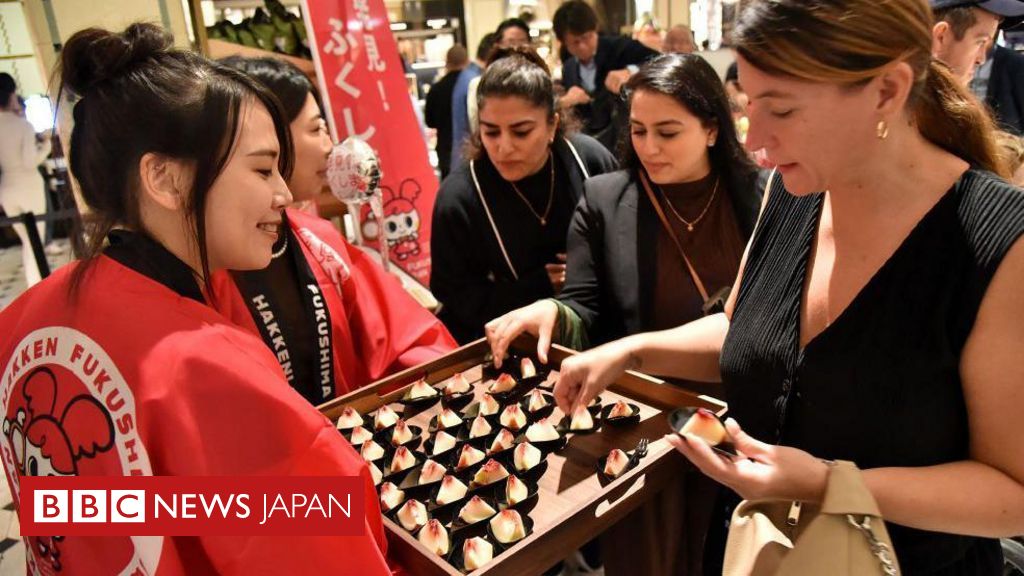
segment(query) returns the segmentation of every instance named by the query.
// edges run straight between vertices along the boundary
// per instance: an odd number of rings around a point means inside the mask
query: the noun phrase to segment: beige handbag
[[[893,576],[900,573],[891,541],[875,501],[863,482],[859,469],[852,462],[838,461],[831,466],[825,496],[820,507],[794,502],[766,501],[743,501],[734,511],[729,529],[722,576],[795,576],[800,575],[861,576],[882,575]]]

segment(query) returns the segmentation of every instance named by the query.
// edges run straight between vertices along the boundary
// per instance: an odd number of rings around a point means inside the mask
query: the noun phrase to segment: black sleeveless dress
[[[801,350],[799,342],[800,304],[809,257],[825,195],[793,196],[785,191],[781,178],[776,176],[763,217],[755,233],[730,329],[721,354],[721,369],[731,416],[752,436],[765,441],[800,448],[820,458],[851,460],[863,469],[894,466],[929,466],[968,458],[968,421],[959,372],[960,356],[989,283],[1006,252],[1024,232],[1024,193],[987,172],[969,170],[933,207],[839,317]],[[888,523],[897,556],[905,574],[1002,574],[1002,554],[997,540],[922,531]]]

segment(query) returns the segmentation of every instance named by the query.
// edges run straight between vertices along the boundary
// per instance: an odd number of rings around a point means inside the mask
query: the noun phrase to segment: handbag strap
[[[871,526],[871,516],[864,516],[862,521],[858,522],[854,515],[848,514],[846,517],[849,524],[863,535],[867,541],[871,551],[879,561],[882,569],[886,576],[897,576],[899,572],[892,555],[891,546],[887,543],[878,538]]]
[[[825,514],[844,515],[848,523],[865,537],[872,553],[876,556],[884,573],[888,576],[895,576],[899,572],[893,558],[891,541],[881,539],[872,527],[872,518],[881,518],[881,513],[873,496],[863,481],[862,474],[854,463],[847,461],[825,461],[829,466],[829,476],[824,498],[822,502],[821,513]],[[857,515],[863,519],[858,522]]]
[[[694,283],[704,302],[708,302],[709,296],[700,278],[691,262],[687,256],[679,240],[666,216],[660,203],[654,194],[643,169],[639,169],[639,174],[641,182],[649,199],[669,237],[673,242],[680,256],[686,265],[690,275]]]

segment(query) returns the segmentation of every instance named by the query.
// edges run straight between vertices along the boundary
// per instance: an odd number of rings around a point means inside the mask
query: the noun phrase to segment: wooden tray
[[[538,504],[528,513],[535,523],[533,533],[472,574],[505,575],[540,574],[615,523],[657,493],[672,479],[684,473],[685,460],[662,437],[668,432],[667,413],[680,406],[706,407],[719,413],[726,405],[714,398],[698,395],[639,373],[629,372],[601,395],[604,405],[623,399],[640,407],[640,423],[618,427],[605,425],[595,434],[572,436],[564,450],[547,457],[548,468],[539,481]],[[327,417],[336,420],[344,407],[349,406],[364,414],[401,398],[408,387],[425,374],[429,383],[438,383],[461,371],[471,383],[481,379],[481,363],[489,350],[485,340],[481,339],[434,361],[402,372],[318,407]],[[419,575],[456,575],[462,573],[444,559],[432,554],[401,526],[385,517],[384,524],[389,533],[389,552],[409,573]],[[644,436],[651,441],[648,455],[631,471],[603,487],[597,473],[597,460],[614,448],[632,450]],[[440,403],[406,420],[426,429],[428,420],[440,411]],[[554,369],[574,351],[553,345],[548,359]],[[529,356],[535,345],[529,338],[521,338],[513,345],[516,352]]]

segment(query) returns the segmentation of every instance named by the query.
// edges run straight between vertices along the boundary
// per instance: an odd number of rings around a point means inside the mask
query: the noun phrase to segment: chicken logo
[[[421,192],[421,186],[413,179],[406,179],[401,183],[397,195],[389,186],[382,186],[384,205],[383,232],[388,248],[397,260],[404,261],[413,256],[418,256],[421,252],[418,239],[421,222],[420,215],[415,203]],[[363,236],[368,240],[379,240],[381,227],[367,205],[363,210]]]
[[[29,373],[22,383],[20,392],[24,405],[17,409],[13,418],[4,418],[3,433],[13,451],[18,467],[18,473],[23,476],[73,476],[78,474],[78,462],[83,459],[96,457],[98,453],[107,452],[113,447],[114,433],[113,423],[103,406],[90,395],[77,395],[58,410],[57,401],[57,381],[54,372],[46,367],[40,367]],[[62,570],[60,543],[63,536],[27,538],[38,558],[56,573]]]
[[[99,344],[83,333],[65,326],[49,326],[28,334],[14,347],[12,356],[0,377],[0,396],[3,418],[0,453],[15,502],[20,498],[20,478],[29,476],[152,475],[152,467],[138,431],[134,395],[117,366]],[[100,536],[109,540],[103,547],[110,555],[94,558],[97,573],[149,574],[158,564],[164,538],[159,536]],[[25,536],[27,569],[28,574],[58,574],[66,571],[72,559],[87,556],[93,548],[90,540],[80,537],[49,537]]]
[[[57,406],[57,382],[53,370],[41,366],[30,373],[20,387],[25,407],[17,409],[13,419],[4,418],[3,432],[13,449],[20,475],[26,476],[73,476],[78,474],[78,461],[87,458],[94,458],[98,453],[109,451],[113,445],[114,429],[109,415],[100,403],[90,395],[77,395],[58,411]]]

